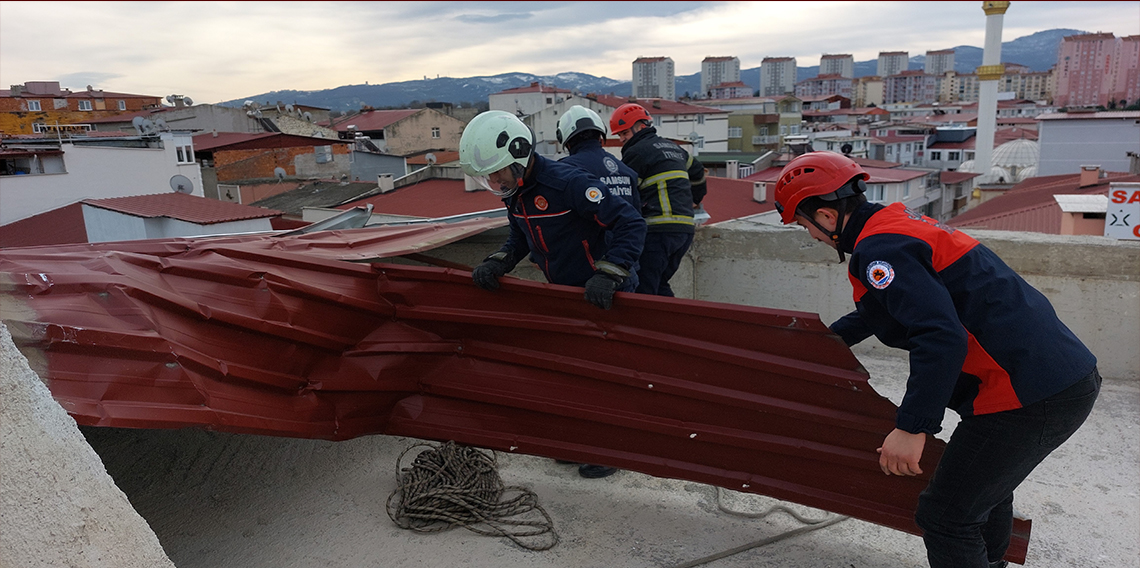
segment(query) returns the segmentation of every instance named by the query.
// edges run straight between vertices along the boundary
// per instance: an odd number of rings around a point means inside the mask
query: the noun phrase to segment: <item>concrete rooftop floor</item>
[[[397,456],[418,440],[380,436],[337,442],[226,434],[196,430],[156,431],[84,428],[83,432],[138,512],[149,522],[172,561],[180,568],[304,568],[437,566],[494,567],[671,567],[803,526],[783,512],[761,519],[742,519],[717,510],[715,488],[696,483],[658,478],[628,471],[600,480],[581,479],[573,466],[538,457],[498,453],[499,472],[505,484],[527,486],[551,515],[562,542],[548,551],[531,553],[502,538],[480,536],[460,528],[441,533],[423,534],[398,529],[385,513],[385,502],[395,486]],[[1075,436],[1045,461],[1016,492],[1015,508],[1034,522],[1027,567],[1140,567],[1140,384],[1107,378],[1092,417]],[[714,568],[772,567],[791,568],[906,568],[927,566],[921,538],[853,519],[706,564]],[[877,349],[856,349],[878,391],[897,403],[904,391],[907,359]],[[780,502],[766,497],[726,492],[725,504],[740,511],[757,512]],[[820,517],[833,514],[791,504],[805,516]],[[946,439],[957,417],[950,413],[940,438]]]

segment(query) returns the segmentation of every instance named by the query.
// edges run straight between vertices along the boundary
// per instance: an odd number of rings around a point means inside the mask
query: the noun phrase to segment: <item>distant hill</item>
[[[418,102],[446,102],[468,105],[486,101],[489,94],[538,82],[582,93],[629,95],[632,89],[631,82],[573,72],[545,75],[512,72],[492,76],[428,79],[370,85],[349,85],[323,90],[305,91],[289,90],[273,91],[219,103],[223,106],[239,107],[246,100],[272,104],[278,101],[310,105],[338,111],[357,110],[364,104],[378,108],[403,106]],[[1044,71],[1055,65],[1058,46],[1063,36],[1088,32],[1071,29],[1051,29],[1002,43],[1002,62],[1023,64],[1035,71]],[[981,65],[983,48],[962,45],[956,47],[955,70],[964,73],[972,72]],[[695,94],[700,91],[700,73],[675,77],[676,95]],[[760,66],[741,70],[741,80],[755,90],[760,88]],[[854,62],[854,76],[859,77],[877,74],[877,60]],[[818,75],[818,66],[797,67],[797,82]],[[921,69],[925,58],[923,53],[910,58],[909,69]]]

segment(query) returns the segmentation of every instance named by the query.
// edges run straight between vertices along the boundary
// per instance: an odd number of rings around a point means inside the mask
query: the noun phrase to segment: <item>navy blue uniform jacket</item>
[[[695,227],[693,205],[701,203],[707,191],[703,164],[674,143],[657,135],[655,127],[648,127],[639,131],[623,144],[622,159],[640,178],[638,189],[640,193],[641,211],[651,232],[672,232],[695,233]]]
[[[600,142],[595,139],[581,142],[575,145],[570,156],[563,158],[560,162],[574,165],[589,172],[606,184],[611,195],[626,200],[640,213],[641,209],[638,187],[638,176],[631,168],[603,149]]]
[[[595,261],[605,260],[628,270],[634,266],[641,254],[646,230],[645,222],[637,211],[625,200],[613,198],[607,186],[596,177],[575,166],[554,161],[535,155],[531,174],[517,193],[505,199],[510,225],[510,235],[500,251],[507,253],[506,263],[512,268],[529,254],[551,283],[581,287],[596,272]],[[607,231],[613,231],[608,247],[605,236]]]
[[[987,414],[1024,407],[1062,391],[1090,373],[1097,359],[1059,319],[1047,298],[1022,279],[995,254],[969,236],[895,203],[888,206],[867,203],[854,211],[838,245],[851,254],[849,270],[856,310],[830,326],[850,346],[873,334],[886,345],[909,350],[910,368],[906,391],[897,413],[896,427],[911,433],[938,433],[945,408],[952,408],[963,416]]]

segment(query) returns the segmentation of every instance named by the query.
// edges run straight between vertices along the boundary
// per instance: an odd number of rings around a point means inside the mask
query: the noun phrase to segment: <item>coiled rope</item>
[[[560,541],[551,517],[539,503],[534,492],[520,486],[505,487],[498,473],[495,456],[449,441],[441,445],[417,444],[404,450],[397,459],[397,486],[387,499],[386,507],[389,517],[401,528],[422,532],[438,532],[461,526],[480,535],[505,537],[524,549],[538,551],[550,549]],[[417,448],[427,448],[416,455],[410,467],[400,467],[406,454]]]

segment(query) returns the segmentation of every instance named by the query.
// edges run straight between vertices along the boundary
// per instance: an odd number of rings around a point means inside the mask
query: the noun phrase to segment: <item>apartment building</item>
[[[904,71],[897,74],[885,77],[883,81],[883,93],[884,103],[914,102],[921,103],[932,103],[938,100],[937,78],[920,70]]]
[[[848,99],[852,98],[854,80],[837,74],[821,75],[796,83],[794,94],[799,98],[838,95]]]
[[[795,57],[765,57],[761,63],[761,74],[760,89],[762,97],[776,97],[794,93],[797,74]]]
[[[571,91],[567,89],[561,89],[554,86],[544,85],[538,82],[533,82],[526,86],[513,88],[488,95],[489,110],[499,110],[515,114],[520,117],[533,114],[561,101],[571,95]]]
[[[881,77],[877,76],[864,76],[854,80],[853,87],[852,98],[853,106],[857,107],[882,106],[884,102],[883,91],[883,81]]]
[[[1140,99],[1140,36],[1117,38],[1111,33],[1097,33],[1068,36],[1063,38],[1058,49],[1055,103],[1064,106],[1108,106],[1111,100],[1117,107],[1122,100],[1129,104]]]
[[[0,131],[7,135],[27,135],[43,133],[55,128],[57,124],[72,126],[71,130],[86,131],[92,130],[87,121],[124,113],[156,108],[161,105],[161,98],[156,96],[109,92],[89,86],[85,90],[76,92],[61,87],[59,81],[30,81],[20,85],[13,85],[7,90],[0,90]]]
[[[952,48],[947,50],[927,51],[925,57],[924,67],[923,71],[929,75],[940,76],[944,75],[948,71],[953,71],[955,63],[955,52]]]
[[[841,77],[850,79],[854,78],[854,73],[853,69],[854,63],[852,54],[825,54],[821,56],[819,70],[819,75],[838,75]]]
[[[675,86],[674,63],[670,57],[639,57],[632,63],[632,96],[638,98],[660,98],[672,101],[676,99]]]
[[[892,52],[880,52],[878,58],[876,75],[884,78],[908,70],[909,60],[909,56],[908,52],[898,51]]]
[[[740,60],[736,57],[718,57],[708,56],[701,63],[701,96],[710,96],[711,89],[719,85],[736,83],[740,83]]]

